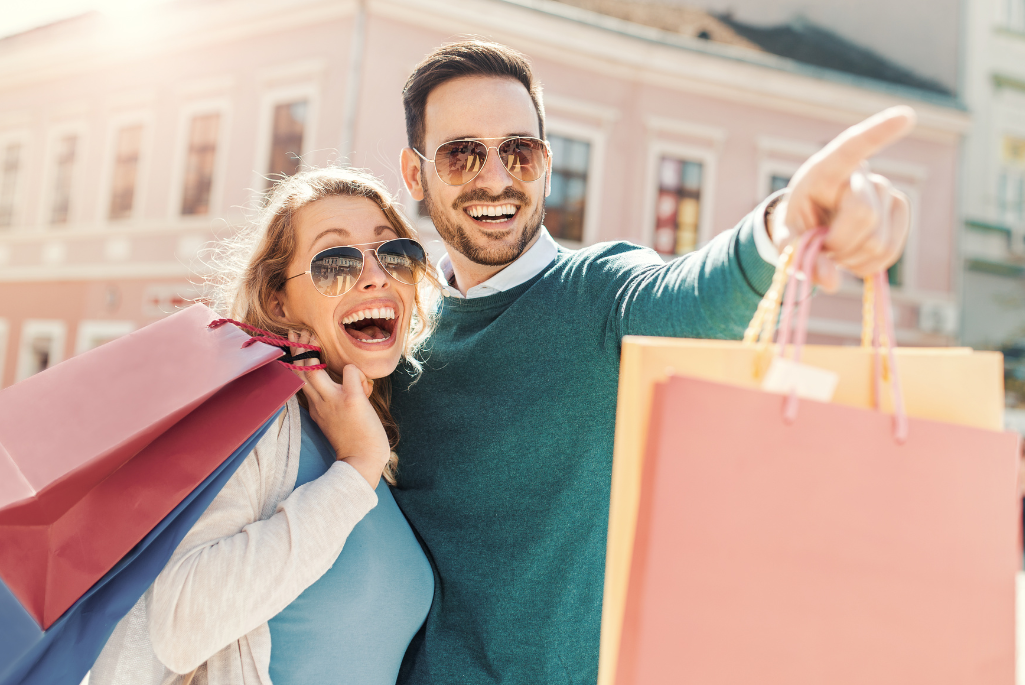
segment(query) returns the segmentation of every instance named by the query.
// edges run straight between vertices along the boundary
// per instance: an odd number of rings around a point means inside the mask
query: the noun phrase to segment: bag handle
[[[763,351],[756,356],[755,377],[761,377],[774,356],[785,357],[793,333],[792,359],[798,363],[806,340],[811,301],[812,277],[815,261],[823,246],[827,229],[818,228],[803,235],[795,248],[789,245],[782,253],[770,288],[759,305],[744,337],[745,344],[757,344]],[[881,387],[884,381],[890,380],[894,403],[894,436],[899,444],[907,440],[908,424],[894,351],[895,339],[888,279],[885,272],[879,272],[864,280],[862,345],[874,348],[874,405],[879,410]],[[798,398],[793,391],[784,404],[784,419],[791,422],[797,418]],[[772,333],[778,313],[780,323],[775,351],[771,346]],[[795,322],[794,308],[798,308]]]
[[[321,348],[316,346],[292,341],[260,328],[228,318],[215,319],[207,326],[211,329],[215,329],[223,325],[230,323],[241,329],[250,333],[251,337],[243,343],[242,349],[259,342],[281,349],[285,355],[276,361],[293,370],[308,371],[327,369],[326,364],[322,363],[308,366],[298,366],[293,362],[306,359],[320,359]],[[291,348],[304,349],[308,351],[294,355],[291,352]]]

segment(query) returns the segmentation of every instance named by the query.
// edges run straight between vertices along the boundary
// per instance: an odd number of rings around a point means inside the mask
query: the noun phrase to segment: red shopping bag
[[[47,628],[298,390],[302,382],[280,364],[269,365],[282,351],[262,343],[243,347],[250,337],[232,326],[208,328],[217,315],[203,305],[196,305],[166,319],[58,365],[0,392],[0,579],[42,628]]]
[[[644,463],[641,499],[616,675],[618,685],[670,682],[722,685],[755,682],[769,685],[1014,683],[1015,576],[1018,568],[1017,435],[901,416],[899,382],[894,380],[898,416],[678,376],[657,387]],[[806,318],[802,315],[795,346],[799,352]],[[882,300],[886,283],[876,279]]]

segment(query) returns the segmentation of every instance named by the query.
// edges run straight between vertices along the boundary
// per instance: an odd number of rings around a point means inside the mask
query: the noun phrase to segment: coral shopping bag
[[[122,559],[194,490],[256,433],[302,385],[283,365],[267,365],[282,353],[270,345],[249,345],[250,337],[233,327],[210,328],[215,313],[199,304],[162,321],[68,361],[0,392],[0,584],[36,626],[37,635],[17,643],[29,646]],[[0,674],[21,656],[7,639],[0,646]],[[10,628],[16,621],[0,615],[0,622]]]
[[[1015,483],[1017,435],[914,418],[897,423],[897,433],[886,414],[737,387],[754,383],[720,383],[674,376],[658,390],[643,467],[643,486],[636,538],[626,561],[628,593],[625,616],[620,626],[603,615],[601,682],[799,683],[1012,682],[1014,575],[1018,563]],[[954,352],[930,357],[935,374],[911,379],[944,396],[915,406],[918,417],[936,408],[956,416],[960,388],[948,382],[976,355]],[[870,352],[853,366],[855,374],[882,368],[881,357]],[[895,395],[909,357],[889,356]],[[609,564],[619,561],[612,534],[624,517],[614,509],[610,522]],[[885,281],[876,279],[879,318],[886,318]],[[755,356],[740,354],[733,361],[751,375]],[[840,374],[837,396],[851,371],[833,364]],[[990,382],[999,391],[998,375],[989,374],[975,384]],[[617,432],[616,460],[622,462],[621,433]]]

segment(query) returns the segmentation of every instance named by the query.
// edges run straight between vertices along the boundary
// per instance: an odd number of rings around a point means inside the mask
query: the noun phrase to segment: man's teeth
[[[467,212],[474,218],[479,218],[485,216],[493,216],[512,215],[516,213],[516,206],[511,204],[504,205],[474,205],[467,208]]]
[[[347,325],[365,319],[395,319],[395,314],[394,309],[388,307],[367,309],[350,314],[343,318],[342,324]]]

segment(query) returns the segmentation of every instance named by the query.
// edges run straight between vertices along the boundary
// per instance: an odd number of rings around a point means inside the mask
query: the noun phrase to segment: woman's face
[[[401,283],[385,272],[372,254],[365,254],[362,272],[356,284],[341,296],[327,297],[318,291],[309,275],[289,280],[279,295],[280,315],[293,327],[302,327],[312,331],[324,353],[323,360],[332,372],[340,374],[345,364],[354,363],[367,377],[374,379],[388,376],[398,364],[409,328],[416,286]],[[399,237],[378,205],[370,199],[360,197],[330,196],[306,205],[296,215],[294,223],[298,246],[286,276],[293,276],[309,270],[311,259],[319,252],[332,247],[354,245],[361,249],[375,249],[374,243]]]

